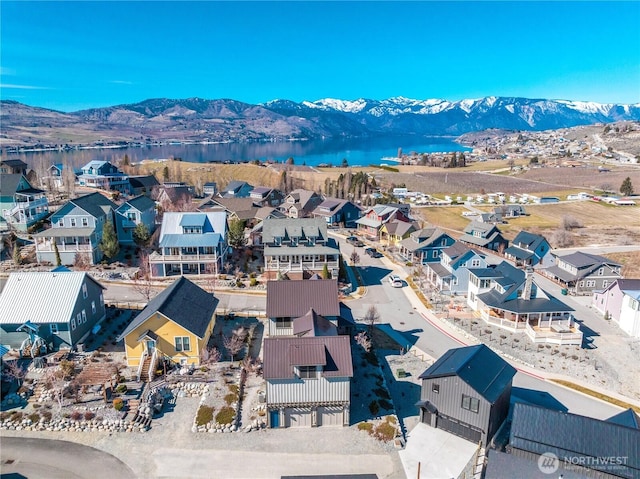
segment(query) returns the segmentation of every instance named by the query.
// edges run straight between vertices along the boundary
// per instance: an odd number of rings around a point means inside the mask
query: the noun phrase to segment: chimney
[[[530,300],[531,298],[532,287],[533,277],[533,268],[527,267],[525,271],[525,283],[521,298],[524,300]]]

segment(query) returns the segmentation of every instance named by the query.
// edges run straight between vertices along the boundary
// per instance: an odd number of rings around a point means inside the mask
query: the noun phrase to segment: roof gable
[[[340,316],[337,281],[332,279],[325,280],[295,280],[267,281],[267,292],[266,313],[268,318],[285,317],[297,318],[304,315],[311,309],[322,316]]]

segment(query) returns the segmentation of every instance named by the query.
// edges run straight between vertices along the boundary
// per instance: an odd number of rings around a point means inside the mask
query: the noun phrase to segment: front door
[[[155,350],[156,345],[156,341],[154,340],[148,340],[146,341],[146,345],[147,353],[151,356],[153,353],[154,348]]]
[[[273,428],[278,428],[279,426],[280,412],[279,410],[271,410],[270,413],[270,427]]]

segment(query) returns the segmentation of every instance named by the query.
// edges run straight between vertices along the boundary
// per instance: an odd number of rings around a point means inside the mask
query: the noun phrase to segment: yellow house
[[[380,242],[390,247],[397,247],[403,239],[405,239],[409,237],[411,233],[417,230],[416,224],[408,222],[396,220],[392,220],[382,225],[380,229]]]
[[[215,321],[215,311],[219,300],[186,278],[181,277],[149,302],[143,311],[138,314],[117,340],[124,339],[126,357],[128,366],[138,368],[138,377],[144,379],[151,377],[162,357],[183,365],[199,365],[201,353],[206,346],[212,333]]]

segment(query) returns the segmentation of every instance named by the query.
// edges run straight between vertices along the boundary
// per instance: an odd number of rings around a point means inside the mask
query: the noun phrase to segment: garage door
[[[342,407],[338,406],[334,406],[330,407],[329,406],[325,407],[318,407],[317,413],[318,417],[318,426],[343,426],[343,412]]]
[[[295,408],[287,408],[285,412],[286,421],[285,423],[285,427],[311,427],[311,409]]]
[[[458,422],[444,416],[438,416],[437,419],[436,427],[478,444],[481,439],[481,431],[474,429],[468,424]]]

